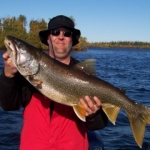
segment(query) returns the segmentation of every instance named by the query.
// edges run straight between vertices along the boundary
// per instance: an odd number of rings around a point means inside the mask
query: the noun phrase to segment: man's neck
[[[70,55],[64,58],[61,58],[55,57],[51,54],[49,55],[53,58],[54,58],[62,63],[66,64],[67,65],[71,64],[70,63],[71,58]]]
[[[70,55],[69,57],[63,59],[55,58],[62,63],[67,64],[65,65],[69,65],[71,59]]]

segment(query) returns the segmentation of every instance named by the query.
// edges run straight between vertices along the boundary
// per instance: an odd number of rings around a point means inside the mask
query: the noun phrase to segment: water
[[[109,48],[107,49],[102,48],[98,49],[90,49],[87,51],[75,53],[71,54],[81,61],[89,58],[93,58],[97,60],[96,63],[96,68],[98,77],[102,78],[102,79],[107,81],[120,88],[125,89],[127,95],[132,99],[145,105],[150,106],[150,50],[138,49],[113,49]],[[105,150],[141,150],[137,145],[133,137],[127,116],[124,111],[121,110],[118,117],[115,125],[109,122],[107,127],[99,131],[102,137],[105,146]],[[10,112],[4,112],[0,107],[0,150],[14,150],[18,149],[20,137],[20,133],[22,125],[22,109],[18,111]],[[146,126],[146,131],[143,143],[143,147],[142,150],[150,150],[150,125]],[[3,65],[1,57],[0,58],[0,72]],[[2,55],[0,51],[0,56]]]

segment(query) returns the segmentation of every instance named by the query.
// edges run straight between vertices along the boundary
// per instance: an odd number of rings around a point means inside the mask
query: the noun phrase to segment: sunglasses
[[[54,29],[56,30],[52,30],[50,31],[51,35],[56,36],[58,36],[60,33],[62,31],[64,36],[67,37],[71,37],[72,36],[72,32],[68,30],[63,30],[65,31],[59,30],[57,29],[58,30]]]

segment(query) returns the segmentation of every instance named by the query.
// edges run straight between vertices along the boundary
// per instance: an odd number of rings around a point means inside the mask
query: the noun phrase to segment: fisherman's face
[[[57,28],[51,31],[51,32],[48,38],[48,41],[47,41],[49,45],[49,54],[51,57],[55,57],[59,59],[63,59],[69,56],[70,54],[70,53],[72,46],[72,32],[69,30],[65,28],[61,27],[62,28]]]

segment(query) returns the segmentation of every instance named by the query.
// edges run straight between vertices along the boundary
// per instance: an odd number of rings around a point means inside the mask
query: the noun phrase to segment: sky
[[[150,42],[150,0],[41,0],[0,0],[0,18],[14,17],[19,17],[20,14],[26,16],[28,23],[32,20],[38,20],[43,19],[47,22],[53,17],[59,15],[73,16],[74,20],[75,18],[76,25],[75,27],[81,31],[81,36],[86,37],[88,42],[100,42],[123,41],[130,41],[132,42],[137,41],[146,42]]]

